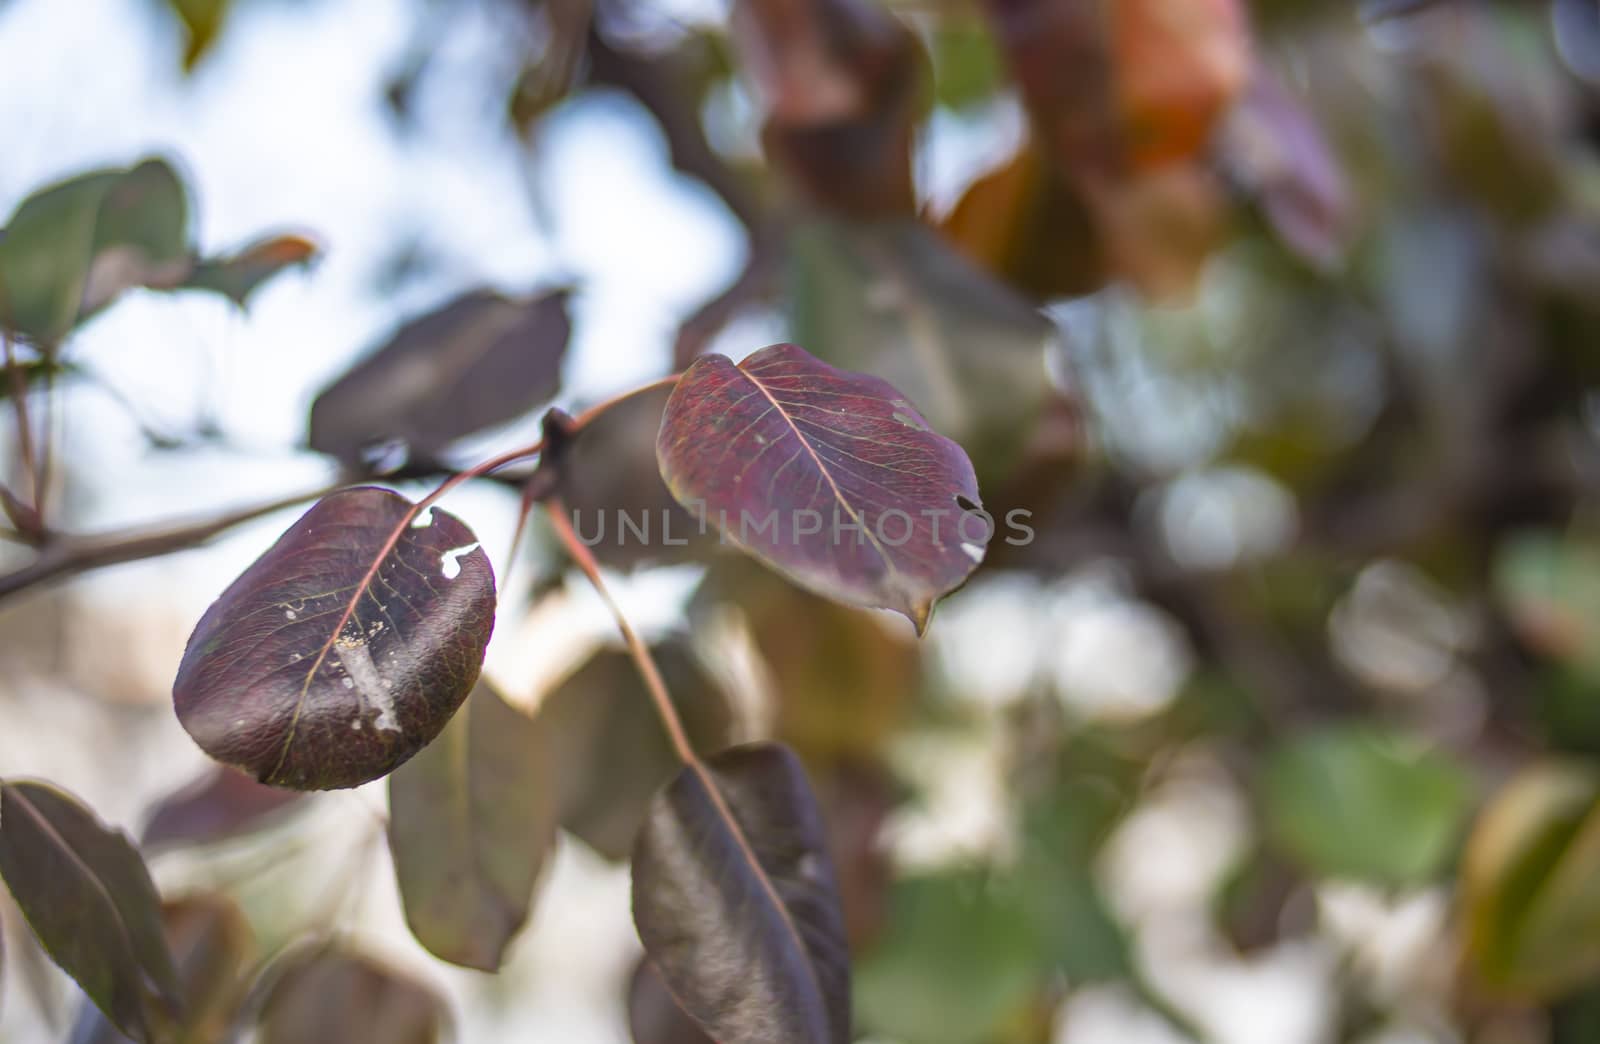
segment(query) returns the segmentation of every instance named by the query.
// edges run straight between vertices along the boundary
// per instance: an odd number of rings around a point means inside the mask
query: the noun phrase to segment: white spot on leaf
[[[447,550],[441,554],[441,571],[444,579],[455,579],[460,575],[461,569],[459,558],[477,549],[480,545],[476,542],[460,547]]]
[[[354,688],[359,692],[363,707],[370,706],[379,711],[374,726],[381,731],[400,732],[389,684],[382,678],[365,643],[358,640],[341,639],[334,644],[335,651],[341,664],[348,673],[343,682],[346,688]],[[361,721],[358,713],[356,722]]]

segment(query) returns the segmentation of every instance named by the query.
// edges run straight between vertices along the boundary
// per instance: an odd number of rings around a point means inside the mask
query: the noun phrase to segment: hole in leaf
[[[460,575],[461,569],[459,558],[477,549],[480,545],[476,542],[471,544],[447,550],[441,553],[441,571],[444,579],[454,579]]]

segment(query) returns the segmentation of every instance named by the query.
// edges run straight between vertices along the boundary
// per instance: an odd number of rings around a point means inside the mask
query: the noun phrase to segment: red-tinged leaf
[[[203,260],[196,263],[184,282],[184,287],[208,290],[221,294],[242,308],[247,306],[253,294],[274,277],[290,268],[308,266],[320,256],[316,244],[303,237],[295,235],[278,235],[256,242],[231,255]]]
[[[40,782],[0,782],[0,873],[40,942],[55,962],[75,980],[95,1004],[128,1036],[139,1041],[157,1040],[178,1013],[181,993],[172,958],[162,933],[159,899],[141,857],[125,836],[102,825],[93,814],[64,793]]]
[[[142,842],[146,847],[173,844],[206,844],[244,834],[271,824],[291,810],[304,804],[304,794],[262,784],[236,769],[218,765],[193,784],[165,799],[157,805],[143,831]]]
[[[848,955],[834,874],[827,855],[821,819],[798,760],[785,747],[755,743],[725,751],[698,765],[687,766],[657,797],[636,844],[633,861],[633,912],[644,948],[678,1003],[712,1038],[726,1044],[769,1044],[774,1041],[839,1044],[850,1041],[850,991]]]
[[[412,502],[387,490],[364,486],[327,496],[301,518],[208,609],[191,637],[174,684],[174,703],[180,721],[203,751],[272,785],[308,790],[357,786],[392,771],[437,736],[476,683],[493,623],[495,591],[489,560],[466,525],[436,507],[418,516]]]
[[[1270,225],[1286,246],[1311,264],[1328,270],[1340,261],[1353,230],[1354,206],[1345,177],[1313,116],[1272,71],[1261,66],[1252,85],[1228,119],[1225,141],[1231,169],[1257,198]]]
[[[845,603],[899,610],[922,632],[937,599],[963,582],[979,563],[992,528],[982,516],[973,467],[959,445],[931,430],[913,405],[885,380],[834,369],[789,343],[759,350],[737,365],[722,355],[704,355],[687,370],[670,397],[657,441],[658,465],[678,501],[710,518],[728,538],[812,590]]]
[[[435,1044],[443,1038],[447,1017],[443,999],[430,987],[363,954],[317,946],[303,948],[286,956],[273,971],[263,999],[257,1044]]]
[[[560,738],[550,746],[551,772],[559,797],[561,826],[610,860],[626,859],[655,792],[672,778],[680,764],[629,655],[618,649],[603,649],[541,699],[537,714],[546,735]],[[689,739],[696,749],[720,749],[730,744],[732,724],[729,697],[686,641],[670,640],[651,649]]]
[[[557,799],[550,759],[555,738],[539,723],[508,705],[488,684],[482,681],[436,742],[390,776],[389,841],[407,921],[417,939],[438,958],[491,973],[500,967],[507,947],[528,918],[539,873],[556,835]]]
[[[401,443],[414,458],[434,459],[453,441],[516,418],[555,395],[570,333],[566,290],[556,290],[528,300],[511,300],[491,291],[468,292],[433,312],[405,323],[392,337],[317,397],[311,409],[309,441],[311,447],[356,467],[376,448]]]
[[[641,958],[630,978],[627,1001],[630,1036],[635,1044],[715,1044],[678,1005],[662,981],[659,973],[647,958]]]
[[[161,910],[165,937],[174,956],[184,1004],[184,1017],[174,1038],[185,1044],[221,1044],[228,1041],[247,991],[247,973],[254,954],[254,937],[248,922],[233,901],[222,895],[195,895],[165,904]],[[71,1038],[74,1044],[123,1044],[127,1039],[91,1007],[82,1013]]]

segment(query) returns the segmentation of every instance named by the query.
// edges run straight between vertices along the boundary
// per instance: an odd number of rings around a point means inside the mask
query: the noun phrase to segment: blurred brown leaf
[[[1243,14],[1235,0],[1131,0],[1111,5],[1080,4],[1069,0],[988,0],[986,7],[1030,113],[1044,164],[1072,202],[1054,202],[1042,216],[1063,228],[1075,227],[1061,216],[1084,210],[1101,243],[1083,237],[1070,249],[1084,258],[1105,258],[1109,270],[1153,297],[1185,294],[1220,232],[1220,193],[1197,164],[1221,116],[1246,83],[1251,53]],[[1080,278],[1094,279],[1097,266],[1079,263],[1023,285],[1052,295],[1081,291]],[[992,250],[975,253],[998,271],[1008,271]],[[1027,188],[1026,170],[1011,175],[1020,187]]]
[[[420,943],[443,960],[484,971],[498,971],[507,948],[528,919],[539,875],[556,837],[556,799],[549,749],[556,741],[544,728],[549,719],[533,720],[511,706],[482,679],[440,736],[389,777],[390,812],[388,836],[407,922]]]
[[[1120,0],[1110,6],[1113,14],[1115,87],[1127,163],[1133,170],[1149,170],[1197,157],[1204,149],[1219,118],[1244,87],[1249,76],[1251,52],[1244,10],[1239,0]]]
[[[1093,217],[1081,195],[1071,191],[1042,155],[1037,143],[1030,139],[1008,162],[974,181],[942,224],[942,230],[963,253],[1019,290],[1041,300],[1089,293],[1104,282],[1106,261]]]
[[[654,793],[681,768],[630,657],[619,649],[603,649],[542,699],[535,714],[549,734],[561,737],[551,753],[561,812],[561,825],[607,858],[620,861],[627,858]],[[699,752],[711,753],[730,743],[731,715],[729,699],[686,642],[674,639],[651,650],[692,743]]]
[[[172,844],[206,844],[260,829],[275,822],[280,814],[305,805],[308,794],[268,786],[233,768],[219,765],[195,782],[162,800],[154,809],[144,829],[141,842],[145,846]]]
[[[447,1017],[443,999],[430,987],[363,954],[324,946],[309,946],[282,959],[266,992],[259,1024],[259,1044],[435,1044],[443,1038]]]
[[[440,308],[404,322],[387,340],[319,394],[311,407],[308,444],[352,467],[363,467],[374,448],[399,440],[414,459],[433,461],[453,441],[516,418],[556,394],[571,330],[567,289],[551,290],[529,299],[514,300],[484,288],[460,295]]]
[[[165,903],[162,910],[164,931],[175,961],[184,1004],[184,1019],[171,1038],[177,1044],[221,1044],[230,1039],[246,992],[246,975],[256,947],[251,927],[233,901],[222,895],[201,894]],[[71,1039],[77,1044],[122,1044],[126,1039],[93,1006],[86,1006]]]
[[[914,214],[916,208],[911,156],[916,111],[926,68],[925,56],[911,31],[883,8],[863,0],[743,0],[734,6],[734,31],[741,55],[767,108],[762,138],[770,157],[810,204],[859,217]]]
[[[702,619],[717,605],[735,606],[743,615],[775,687],[778,704],[777,737],[792,746],[812,766],[868,760],[879,754],[910,708],[920,686],[920,653],[910,636],[886,626],[879,613],[839,605],[804,590],[753,562],[732,559],[716,563],[696,595],[692,611]]]
[[[629,979],[627,1005],[630,1034],[634,1044],[715,1044],[679,1006],[668,990],[654,966],[647,957],[641,957]]]
[[[1225,229],[1224,199],[1219,182],[1208,170],[1197,166],[1177,165],[1143,173],[1119,182],[1092,180],[1085,183],[1086,193],[1098,218],[1111,268],[1152,298],[1169,300],[1189,295],[1210,252],[1221,243]]]

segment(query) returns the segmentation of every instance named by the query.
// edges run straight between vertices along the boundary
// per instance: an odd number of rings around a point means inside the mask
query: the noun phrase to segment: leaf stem
[[[627,400],[660,388],[675,385],[681,377],[682,373],[675,373],[641,385],[585,408],[576,417],[565,419],[564,434],[569,437],[576,435],[610,409]],[[524,486],[521,506],[507,558],[508,568],[513,566],[521,546],[528,519],[535,504],[549,494],[535,491],[534,479]],[[558,451],[553,443],[549,457],[556,458]],[[546,438],[552,434],[547,427]]]
[[[661,388],[676,385],[683,373],[678,372],[646,383],[590,406],[580,412],[572,419],[571,430],[575,434],[591,423],[607,410],[627,400]]]
[[[42,545],[37,555],[26,566],[0,576],[0,601],[35,584],[100,567],[148,558],[194,547],[233,527],[278,510],[320,497],[341,488],[342,483],[292,494],[195,522],[172,523],[89,535],[57,537]]]
[[[32,429],[28,415],[27,396],[28,390],[26,377],[17,358],[7,316],[0,315],[0,342],[3,346],[5,368],[11,385],[11,396],[17,424],[18,451],[31,491],[31,502],[36,514],[41,495],[39,472],[33,444]]]
[[[552,524],[569,554],[584,573],[610,611],[652,699],[658,715],[680,760],[687,766],[699,766],[699,760],[690,743],[680,717],[672,703],[662,676],[648,646],[633,628],[611,594],[601,575],[599,566],[591,551],[578,536],[569,519],[563,502],[557,497],[545,502],[545,509]]]

